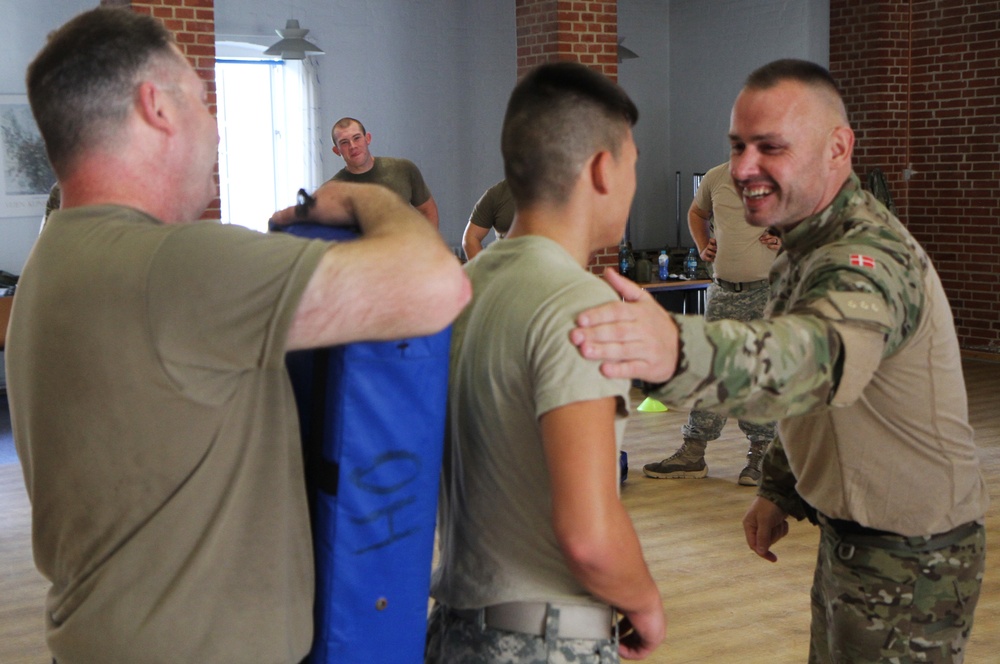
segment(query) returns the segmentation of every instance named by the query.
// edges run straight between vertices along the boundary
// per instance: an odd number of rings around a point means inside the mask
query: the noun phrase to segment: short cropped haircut
[[[544,201],[559,204],[566,202],[586,160],[596,152],[607,150],[617,157],[627,132],[638,120],[638,111],[634,103],[618,85],[596,71],[574,62],[560,62],[542,65],[527,74],[515,87],[509,100],[502,128],[501,147],[506,178],[518,208]]]
[[[344,117],[334,123],[333,127],[331,129],[331,136],[335,145],[336,143],[335,130],[339,128],[344,129],[348,128],[352,123],[356,123],[360,127],[362,135],[368,134],[363,124],[357,119],[350,117]]]
[[[760,67],[752,72],[745,81],[744,88],[751,90],[763,90],[771,88],[785,81],[794,81],[819,90],[826,93],[831,102],[836,103],[838,110],[846,122],[842,93],[836,81],[827,69],[816,63],[799,59],[779,59]]]
[[[98,8],[78,15],[50,35],[46,44],[28,67],[26,81],[30,105],[45,144],[50,163],[58,176],[64,176],[79,153],[110,139],[123,126],[133,104],[137,85],[156,66],[181,61],[172,47],[174,39],[162,23],[151,17],[121,8]]]

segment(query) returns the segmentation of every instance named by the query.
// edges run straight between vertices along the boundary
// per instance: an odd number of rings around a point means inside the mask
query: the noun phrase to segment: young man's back
[[[615,396],[619,403],[615,454],[621,446],[629,382],[601,377],[598,363],[583,360],[567,340],[576,314],[592,304],[613,301],[614,293],[606,283],[582,269],[561,246],[546,238],[528,235],[498,244],[466,266],[476,296],[453,327],[450,397],[450,468],[461,468],[462,474],[446,473],[445,498],[452,506],[461,506],[462,518],[448,521],[455,528],[442,534],[442,565],[435,578],[434,597],[454,608],[469,608],[539,597],[576,603],[595,604],[567,567],[553,531],[549,475],[538,420],[542,414],[569,403]]]
[[[619,455],[630,383],[603,377],[598,363],[576,357],[568,338],[579,313],[591,303],[612,303],[615,294],[585,268],[592,254],[622,237],[635,187],[636,148],[631,131],[639,113],[624,91],[604,76],[577,63],[552,63],[533,70],[514,88],[505,117],[501,143],[507,177],[517,209],[508,238],[478,255],[465,269],[473,282],[474,300],[454,326],[449,394],[449,437],[443,474],[440,516],[441,558],[431,593],[437,601],[429,626],[425,662],[618,662],[619,655],[639,659],[649,654],[664,638],[665,626],[661,597],[642,556],[640,543],[619,495]],[[615,625],[621,613],[622,636]]]

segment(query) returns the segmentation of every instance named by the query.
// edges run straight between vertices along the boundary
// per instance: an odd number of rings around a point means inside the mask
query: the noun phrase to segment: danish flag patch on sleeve
[[[876,267],[874,258],[865,255],[857,254],[850,255],[850,261],[851,265],[872,269]]]

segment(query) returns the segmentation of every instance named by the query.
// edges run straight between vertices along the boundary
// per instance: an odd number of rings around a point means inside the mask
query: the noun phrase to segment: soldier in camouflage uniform
[[[570,337],[586,358],[602,359],[605,375],[638,377],[652,382],[651,391],[660,400],[762,420],[779,416],[778,436],[764,456],[762,484],[743,521],[748,546],[761,557],[775,562],[771,546],[788,532],[787,516],[813,519],[822,531],[813,589],[810,662],[962,662],[984,570],[984,516],[988,500],[969,423],[960,354],[948,300],[927,255],[898,219],[861,186],[850,165],[854,139],[835,83],[823,67],[798,60],[780,60],[753,72],[736,100],[730,133],[732,173],[750,224],[774,228],[783,238],[783,251],[772,268],[770,304],[764,320],[746,324],[666,315],[628,282],[607,275],[626,302],[584,311]]]
[[[709,170],[703,178],[688,213],[688,225],[702,260],[714,266],[714,282],[708,288],[705,316],[707,321],[731,319],[747,322],[763,316],[768,297],[768,272],[781,241],[778,237],[749,225],[744,221],[742,203],[733,185],[728,161]],[[693,410],[682,428],[683,444],[673,455],[659,462],[644,465],[643,471],[646,476],[659,479],[705,478],[708,473],[705,452],[708,442],[718,439],[727,420],[725,415],[703,410]],[[740,419],[737,424],[750,441],[746,465],[739,475],[738,484],[755,487],[760,481],[760,466],[765,448],[775,436],[774,422],[760,423]],[[710,224],[714,229],[714,238],[710,234]]]

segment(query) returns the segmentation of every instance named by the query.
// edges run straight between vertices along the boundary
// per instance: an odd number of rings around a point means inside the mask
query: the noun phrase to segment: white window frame
[[[216,66],[217,112],[220,133],[219,154],[221,217],[223,223],[234,223],[265,232],[267,219],[273,211],[295,204],[295,195],[300,187],[311,191],[320,185],[322,167],[316,103],[317,76],[315,64],[311,60],[285,61],[259,56],[246,57],[218,57]],[[243,74],[249,72],[256,85],[248,85]],[[262,68],[257,72],[247,67]]]

